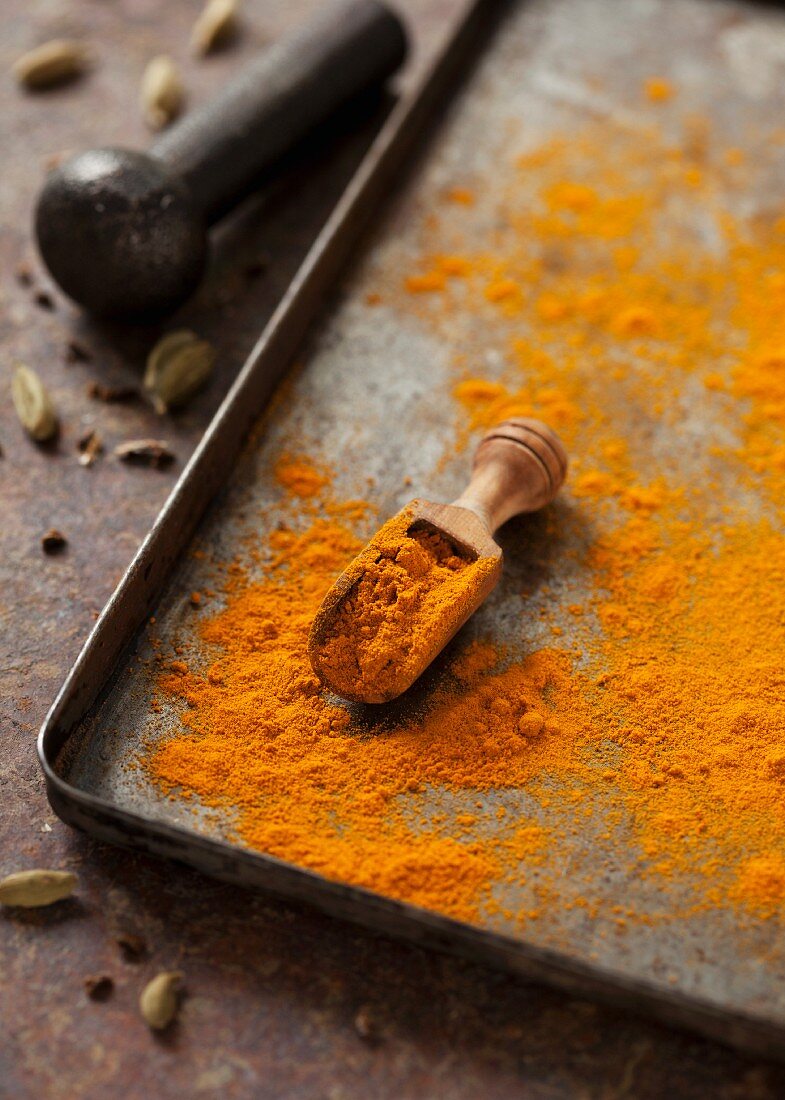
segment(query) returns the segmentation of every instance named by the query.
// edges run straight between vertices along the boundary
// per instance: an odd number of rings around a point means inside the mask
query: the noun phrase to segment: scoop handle
[[[564,481],[569,463],[565,449],[555,432],[539,421],[527,418],[510,418],[487,432],[476,449],[471,480],[454,505],[472,510],[486,524],[491,535],[505,522],[515,515],[538,510],[553,499]]]
[[[186,181],[192,196],[209,223],[217,219],[249,191],[268,170],[301,139],[356,95],[382,82],[400,66],[406,54],[407,40],[401,20],[380,0],[341,0],[322,6],[315,18],[292,36],[270,46],[202,107],[189,113],[155,142],[150,152]]]

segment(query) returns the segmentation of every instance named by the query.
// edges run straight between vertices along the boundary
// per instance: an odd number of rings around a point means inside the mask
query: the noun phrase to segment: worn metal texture
[[[579,97],[540,76],[571,43],[559,44],[552,32],[567,20],[584,21],[586,71],[604,72],[620,48],[601,33],[603,7],[594,5],[592,21],[583,5],[565,1],[553,8],[518,6],[506,22],[426,161],[386,221],[367,262],[351,276],[341,302],[317,334],[291,392],[239,466],[227,497],[200,531],[201,558],[184,560],[175,583],[156,610],[155,639],[143,640],[79,745],[68,752],[63,774],[73,786],[146,818],[234,843],[234,814],[193,815],[193,802],[164,799],[135,764],[147,744],[179,730],[179,705],[151,705],[160,645],[194,663],[201,658],[189,635],[189,592],[213,588],[213,561],[227,561],[287,519],[272,472],[277,456],[295,441],[318,463],[335,468],[334,490],[340,500],[360,497],[370,478],[374,503],[383,515],[394,513],[405,501],[402,471],[434,499],[449,500],[460,490],[463,460],[452,447],[454,429],[449,401],[452,356],[459,348],[434,336],[399,306],[376,308],[365,299],[375,286],[391,288],[416,261],[421,249],[418,210],[434,208],[459,163],[480,179],[489,178],[520,120],[525,118],[528,144],[579,122],[585,109]],[[521,930],[515,914],[537,907],[539,875],[524,863],[510,880],[495,885],[493,901],[475,923],[482,932],[504,938],[486,945],[511,967],[518,953],[530,972],[548,975],[547,951],[558,953],[552,980],[568,983],[573,968],[576,989],[608,992],[615,981],[629,1002],[636,995],[667,1018],[689,1020],[689,1000],[697,1005],[692,1023],[740,1042],[755,1042],[754,1027],[745,1030],[744,1017],[759,1023],[758,1049],[778,1050],[785,1009],[778,984],[770,979],[780,962],[773,925],[741,923],[730,909],[656,921],[661,903],[657,887],[636,874],[627,821],[606,845],[607,824],[601,804],[594,818],[566,816],[568,880],[537,923]],[[542,527],[530,526],[528,554],[510,552],[505,580],[468,627],[463,639],[489,632],[515,648],[521,622],[528,621],[527,646],[547,646],[550,627],[537,619],[542,580],[557,588],[572,583],[556,564],[548,566]],[[384,908],[358,893],[338,899],[339,892],[311,877],[301,881],[269,867],[269,884],[380,928],[406,931],[406,913],[384,917]],[[408,798],[413,816],[426,822],[437,814],[454,822],[455,835],[478,793],[437,790]],[[491,837],[500,807],[516,817],[543,812],[526,788],[482,793],[483,827]],[[601,877],[607,882],[609,912],[587,918],[580,901],[583,882]],[[648,9],[640,5],[618,21],[617,32],[631,56],[647,25]],[[680,17],[686,38],[711,32],[720,9],[682,7]],[[526,58],[531,38],[541,41],[535,76],[511,85],[508,74]],[[476,354],[493,354],[493,336],[465,330],[460,345]],[[211,863],[185,844],[167,849],[207,870],[232,861],[226,852]],[[470,247],[481,248],[489,225],[481,209],[465,228]],[[480,955],[483,942],[444,924],[437,932]],[[618,928],[613,907],[630,903],[646,919]],[[713,62],[690,66],[694,85],[713,80]],[[689,909],[690,883],[685,880],[675,892],[678,909]],[[409,935],[425,936],[428,922],[409,913]],[[642,51],[631,79],[642,81],[652,61]],[[247,880],[237,868],[236,880],[263,882],[246,856]],[[385,432],[391,401],[399,414],[395,434]],[[658,432],[658,423],[641,414],[636,429]],[[630,854],[626,873],[616,845]],[[416,698],[402,703],[403,711],[419,706]],[[153,830],[145,830],[145,842],[154,847]],[[139,561],[145,576],[155,563]],[[568,617],[561,626],[570,642]],[[766,952],[768,967],[755,965]]]
[[[419,171],[387,217],[369,259],[351,274],[340,303],[316,334],[290,394],[240,462],[225,498],[198,533],[201,556],[184,560],[155,614],[154,637],[143,638],[64,769],[69,784],[143,817],[233,842],[234,813],[194,815],[192,800],[167,800],[136,765],[146,746],[180,730],[180,701],[153,705],[153,685],[159,666],[159,645],[197,666],[201,656],[191,630],[190,591],[214,588],[214,561],[227,562],[286,521],[287,509],[274,478],[275,459],[291,445],[302,446],[317,464],[334,467],[337,499],[360,498],[370,482],[380,515],[397,513],[411,491],[402,482],[404,470],[421,495],[448,502],[460,492],[466,456],[453,453],[454,425],[449,395],[454,347],[394,306],[377,308],[365,300],[374,287],[392,287],[417,261],[421,249],[418,209],[435,207],[457,164],[470,164],[476,179],[489,178],[519,119],[525,118],[529,148],[560,126],[568,129],[585,111],[580,100],[541,92],[536,78],[510,85],[509,74],[527,55],[527,44],[534,35],[544,44],[537,65],[545,72],[555,51],[551,29],[566,19],[585,19],[584,4],[565,0],[551,8],[520,5],[509,15]],[[654,922],[662,903],[657,885],[638,875],[626,820],[605,844],[608,825],[602,804],[590,819],[574,806],[559,823],[570,836],[563,859],[571,874],[538,921],[521,930],[516,914],[537,908],[539,875],[524,863],[510,880],[495,885],[493,902],[475,923],[483,932],[504,936],[509,943],[499,956],[514,959],[516,941],[530,951],[530,973],[547,973],[541,951],[557,951],[560,965],[552,979],[569,982],[570,965],[576,967],[575,989],[593,990],[583,979],[586,967],[598,973],[597,994],[617,980],[628,1000],[649,990],[665,1019],[689,1019],[688,998],[703,1006],[692,1022],[710,1032],[747,1042],[741,1017],[759,1020],[761,1050],[777,1051],[785,1026],[785,1000],[777,974],[785,974],[775,924],[740,922],[733,910],[715,910]],[[551,627],[537,616],[542,594],[572,583],[557,563],[541,564],[554,553],[535,524],[525,537],[528,553],[515,553],[516,535],[509,535],[507,568],[502,583],[467,627],[463,639],[492,635],[515,649],[524,620],[527,646],[548,646]],[[480,803],[484,836],[494,836],[500,808],[516,817],[545,814],[527,788],[483,792],[434,790],[408,798],[413,817],[426,823],[440,814],[460,836],[460,818]],[[619,48],[597,32],[598,21],[586,29],[586,70],[602,72]],[[325,885],[323,905],[387,930],[397,928],[358,894],[340,907],[328,904]],[[609,912],[588,917],[578,900],[586,883],[606,876]],[[643,5],[630,11],[616,29],[630,45],[640,39],[648,17]],[[696,11],[683,7],[684,35],[710,31],[716,16],[709,6]],[[492,336],[464,331],[460,346],[474,354],[493,354]],[[479,251],[489,229],[482,212],[465,225],[469,246]],[[613,907],[630,905],[646,918],[618,927]],[[287,893],[321,902],[319,883],[313,878]],[[674,891],[679,910],[690,908],[690,882]],[[690,69],[695,83],[712,79],[712,63]],[[641,416],[636,428],[657,433],[658,422]],[[714,1018],[723,1013],[740,1018],[724,1029]],[[636,76],[642,81],[651,62],[642,54]],[[396,410],[396,432],[385,430],[391,406]],[[369,537],[378,519],[372,514],[361,533]],[[416,715],[419,698],[401,704]],[[252,578],[261,567],[250,560],[246,565]],[[570,645],[569,615],[561,626]],[[193,862],[206,870],[210,866],[193,854]],[[450,941],[451,929],[438,929]]]
[[[0,564],[3,871],[31,865],[70,866],[80,874],[79,902],[25,916],[5,913],[0,921],[3,978],[0,1092],[10,1097],[189,1096],[415,1097],[592,1096],[776,1097],[785,1089],[783,1073],[702,1042],[465,964],[386,940],[151,859],[95,843],[59,824],[47,808],[34,755],[34,733],[92,620],[145,531],[281,290],[353,158],[350,149],[332,177],[303,172],[296,209],[279,195],[254,205],[224,235],[227,244],[200,299],[183,319],[214,339],[221,352],[220,374],[213,387],[176,420],[161,424],[143,405],[93,405],[84,394],[90,380],[134,385],[152,335],[86,326],[54,291],[54,312],[36,306],[12,273],[28,252],[29,208],[44,159],[54,152],[109,141],[142,145],[146,139],[134,106],[138,77],[148,56],[167,47],[184,60],[194,99],[204,96],[240,58],[248,56],[263,30],[273,37],[317,5],[310,3],[246,2],[246,31],[233,49],[201,66],[185,61],[184,43],[197,3],[163,5],[133,0],[110,6],[83,0],[66,8],[46,1],[14,3],[3,5],[2,63],[51,34],[76,33],[101,43],[100,63],[87,82],[35,99],[21,96],[7,79],[0,89],[4,149],[13,150],[0,181],[3,386],[15,358],[34,364],[54,391],[65,425],[57,448],[36,450],[23,438],[6,399],[0,408],[2,526]],[[94,425],[110,444],[133,436],[164,435],[174,445],[179,461],[173,472],[130,470],[107,459],[88,471],[76,465],[74,446],[79,433]],[[189,992],[176,1030],[159,1042],[143,1028],[136,1012],[137,992],[156,968],[185,967]],[[83,994],[83,978],[106,971],[117,985],[109,1003],[93,1003]],[[422,30],[438,31],[451,2],[409,4]],[[128,931],[144,935],[149,950],[138,964],[122,960],[114,936]],[[54,523],[69,536],[69,548],[61,558],[43,558],[37,540]],[[64,344],[73,334],[91,348],[93,363],[64,365]],[[380,1041],[364,1042],[353,1023],[362,1005],[378,1025]],[[248,283],[240,273],[264,251],[274,259],[267,275]],[[728,17],[743,22],[759,18],[754,12],[728,5]],[[647,4],[653,25],[670,5]]]

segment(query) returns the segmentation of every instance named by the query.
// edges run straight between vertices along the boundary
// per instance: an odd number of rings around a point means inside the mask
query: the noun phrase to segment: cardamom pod
[[[41,442],[51,439],[57,432],[58,420],[48,393],[36,372],[27,366],[19,365],[13,376],[11,389],[13,402],[18,418],[25,429],[34,440]]]
[[[141,1014],[148,1026],[156,1030],[161,1030],[167,1027],[175,1017],[178,1007],[178,993],[182,972],[161,972],[149,982],[142,991],[139,1001],[139,1006]]]
[[[235,28],[235,24],[238,6],[237,0],[209,0],[194,25],[191,33],[190,46],[192,53],[199,55],[206,55],[228,37]]]
[[[76,41],[61,39],[49,41],[24,54],[15,61],[12,67],[12,72],[19,84],[31,89],[43,89],[70,80],[81,74],[87,66],[88,54],[83,45]]]
[[[30,908],[46,906],[70,896],[77,882],[77,876],[70,872],[40,869],[12,873],[0,881],[0,904]]]
[[[188,330],[178,330],[164,336],[154,347],[148,357],[143,384],[157,412],[164,413],[187,402],[193,395],[205,385],[211,374],[215,360],[215,351],[207,341],[200,340],[196,334]]]
[[[154,130],[164,129],[180,112],[184,101],[184,89],[178,68],[168,55],[161,55],[152,59],[148,64],[142,77],[140,99],[143,116],[147,124]]]

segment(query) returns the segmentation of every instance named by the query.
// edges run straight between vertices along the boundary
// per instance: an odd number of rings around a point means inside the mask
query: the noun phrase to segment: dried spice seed
[[[56,39],[45,43],[35,48],[18,58],[12,67],[12,73],[20,85],[32,90],[43,89],[67,82],[82,74],[87,67],[88,57],[87,51],[81,43],[72,40]]]
[[[28,908],[44,907],[71,896],[77,882],[77,876],[70,872],[42,869],[33,869],[13,873],[0,880],[0,904]]]
[[[58,424],[57,417],[48,393],[36,372],[28,367],[21,365],[16,368],[12,381],[12,399],[19,420],[29,435],[39,443],[52,439],[57,432]]]
[[[43,290],[38,290],[34,296],[34,303],[40,307],[49,311],[54,311],[55,307],[55,303],[54,300],[49,293]]]
[[[379,1041],[380,1037],[380,1032],[378,1022],[373,1013],[369,1005],[363,1005],[358,1010],[354,1019],[354,1026],[357,1033],[364,1040],[371,1043]]]
[[[77,341],[73,340],[68,340],[66,347],[65,358],[67,363],[84,362],[88,362],[92,361],[92,354],[89,349]]]
[[[87,467],[93,465],[99,455],[103,452],[104,448],[103,442],[101,438],[95,430],[90,430],[80,438],[77,444],[77,448],[80,453],[78,461],[80,465]]]
[[[171,463],[175,457],[165,441],[149,439],[129,440],[117,446],[114,451],[115,455],[123,461],[133,464],[150,466],[156,468],[161,468]]]
[[[106,403],[119,403],[137,399],[140,395],[137,388],[128,386],[122,387],[113,387],[97,382],[91,382],[87,388],[88,396],[94,399],[102,401]]]
[[[193,27],[190,42],[191,52],[204,56],[229,39],[236,29],[236,19],[238,7],[237,0],[209,0]]]
[[[58,553],[64,549],[67,545],[67,538],[58,530],[53,528],[44,535],[41,540],[42,549],[47,554],[53,554]]]
[[[101,1002],[106,1001],[111,994],[114,988],[114,982],[111,976],[104,974],[103,975],[91,976],[84,980],[84,987],[88,997],[93,1000]]]
[[[180,112],[184,101],[184,89],[178,68],[168,55],[161,55],[152,59],[148,64],[143,75],[141,84],[140,101],[143,116],[146,123],[154,130],[164,129]]]
[[[177,1013],[179,998],[179,987],[182,976],[181,972],[161,972],[147,984],[143,990],[139,1000],[139,1006],[141,1014],[148,1026],[156,1030],[162,1030],[170,1024]]]
[[[131,933],[121,933],[116,937],[116,941],[126,962],[138,962],[145,956],[147,949],[145,940],[141,936]]]
[[[215,361],[215,352],[212,346],[189,330],[178,330],[164,336],[149,353],[143,385],[157,412],[162,414],[185,403],[206,384],[212,372]]]

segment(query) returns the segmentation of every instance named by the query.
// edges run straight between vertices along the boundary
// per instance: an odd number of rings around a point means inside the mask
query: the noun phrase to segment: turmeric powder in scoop
[[[349,700],[367,703],[387,703],[408,689],[486,598],[501,576],[503,554],[492,534],[510,516],[540,508],[556,494],[566,473],[567,457],[555,433],[537,421],[520,418],[507,421],[485,434],[476,453],[471,481],[462,495],[450,506],[415,500],[384,525],[329,591],[315,619],[309,641],[309,655],[314,672],[329,689]]]
[[[320,644],[317,671],[341,697],[352,698],[377,695],[395,699],[418,677],[423,654],[430,649],[434,636],[450,629],[454,633],[475,607],[484,582],[496,569],[495,557],[471,558],[436,529],[412,527],[413,512],[405,510],[386,522],[367,546],[355,569],[360,577],[340,604],[337,614]]]

